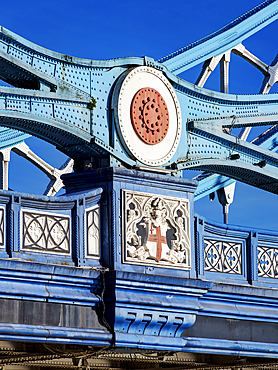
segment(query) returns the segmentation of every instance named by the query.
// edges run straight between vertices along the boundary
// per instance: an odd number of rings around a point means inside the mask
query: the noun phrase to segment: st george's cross
[[[151,217],[149,219],[146,227],[147,231],[145,246],[148,250],[150,257],[155,259],[159,262],[162,259],[168,259],[169,249],[166,236],[167,231],[169,228],[165,215],[165,210],[160,200],[156,199],[152,204],[153,208],[151,213]]]
[[[166,237],[166,235],[162,235],[161,232],[161,226],[160,226],[153,228],[153,224],[151,224],[150,232],[149,235],[147,243],[149,250],[151,250],[155,249],[154,247],[149,244],[153,243],[156,244],[156,252],[156,258],[158,262],[161,260],[162,254],[162,247],[163,245],[168,248]]]

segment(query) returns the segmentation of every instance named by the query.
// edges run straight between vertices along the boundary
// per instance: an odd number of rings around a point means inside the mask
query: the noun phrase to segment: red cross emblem
[[[161,235],[161,230],[160,226],[159,226],[154,229],[153,230],[153,226],[151,223],[151,227],[149,236],[148,241],[152,242],[156,242],[157,246],[157,250],[156,255],[157,260],[159,261],[161,260],[162,250],[162,244],[167,244],[167,242],[166,237]],[[156,233],[153,233],[153,231],[156,231]]]

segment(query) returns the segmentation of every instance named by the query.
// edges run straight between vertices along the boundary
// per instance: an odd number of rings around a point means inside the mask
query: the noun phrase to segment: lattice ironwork
[[[208,240],[204,240],[205,245],[204,254],[205,267],[205,271],[215,272],[219,272],[233,274],[242,274],[242,244],[240,243],[228,242],[224,241]]]
[[[23,211],[22,214],[22,220],[23,226],[22,230],[23,234],[22,250],[27,250],[59,254],[70,254],[70,217],[61,215],[34,213]]]
[[[100,221],[99,206],[96,206],[86,212],[87,232],[86,254],[86,257],[99,257],[100,253]]]
[[[5,227],[5,221],[4,223],[5,217],[5,210],[2,208],[0,208],[0,248],[3,248],[5,244],[5,231],[4,233]]]
[[[277,248],[258,246],[258,277],[271,278],[278,278],[278,248]]]

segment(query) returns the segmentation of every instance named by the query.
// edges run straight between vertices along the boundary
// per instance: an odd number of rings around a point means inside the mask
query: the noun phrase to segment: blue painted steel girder
[[[209,195],[214,192],[223,187],[228,186],[235,182],[233,179],[225,176],[219,175],[215,173],[206,172],[196,177],[199,183],[199,184],[195,193],[194,194],[194,199],[197,200]],[[262,149],[266,149],[277,153],[278,141],[278,128],[276,124],[268,129],[251,142],[252,144],[260,146]]]
[[[92,113],[88,107],[91,102],[91,96],[85,92],[74,88],[69,83],[57,78],[55,84],[51,75],[48,83],[55,87],[56,91],[31,91],[14,88],[1,88],[0,104],[2,108],[0,112],[2,124],[28,132],[52,143],[65,153],[76,158],[86,158],[91,156],[100,157],[106,154],[110,154],[126,164],[139,164],[130,159],[127,153],[122,153],[118,148],[110,146],[109,137],[109,119],[108,115],[102,117],[103,127],[98,114],[96,122],[92,122]],[[208,91],[181,80],[168,72],[167,76],[172,79],[182,108],[183,120],[195,117],[214,117],[216,122],[223,120],[221,115],[240,115],[251,125],[249,116],[251,111],[254,114],[271,114],[276,110],[278,96],[235,96],[229,95],[229,100],[226,100],[227,95]],[[102,84],[109,79],[111,87],[116,78],[126,67],[124,58],[121,67],[118,59],[118,67],[101,73],[102,77]],[[191,138],[182,137],[180,146],[174,159],[177,163],[185,158],[190,159],[190,152],[187,152],[187,140],[191,141]],[[194,137],[197,141],[196,145],[207,145],[201,140],[207,140],[204,133],[202,138],[202,133]],[[192,161],[188,161],[179,168],[196,168]],[[231,172],[229,164],[222,167],[223,173],[230,176]],[[108,112],[110,103],[107,90],[106,100],[102,99]],[[41,72],[36,77],[36,69],[29,68],[34,77],[40,78]],[[148,63],[149,59],[142,59],[140,64]],[[260,158],[260,149],[256,148],[258,152],[257,158]],[[99,112],[103,107],[99,106]],[[255,161],[251,157],[250,162]],[[101,79],[97,80],[98,85]],[[45,76],[44,81],[48,80]]]
[[[50,142],[66,154],[74,158],[107,157],[113,158],[125,166],[143,165],[138,159],[130,156],[116,130],[111,103],[111,95],[116,81],[124,72],[137,66],[148,66],[160,71],[168,78],[176,92],[182,112],[182,136],[176,152],[166,164],[160,167],[168,168],[172,165],[178,165],[178,169],[185,168],[196,168],[192,160],[191,142],[194,138],[196,146],[210,145],[206,132],[187,131],[186,124],[188,120],[215,118],[216,125],[220,124],[223,116],[242,116],[246,121],[245,126],[253,123],[249,116],[260,115],[270,115],[278,111],[278,95],[268,96],[259,95],[245,96],[221,94],[197,87],[178,78],[167,69],[166,58],[163,65],[149,58],[126,58],[103,61],[87,60],[66,56],[40,47],[2,28],[0,38],[1,48],[0,57],[1,75],[3,79],[19,88],[0,88],[0,108],[1,124],[39,137]],[[228,49],[232,47],[235,39],[224,37],[232,32],[233,37],[241,33],[241,40],[277,18],[277,2],[268,0],[209,37],[191,45],[189,49],[198,51],[202,44],[211,55],[223,52],[221,42],[217,51],[215,48],[220,36],[225,38],[225,44]],[[218,131],[214,136],[219,145],[223,145],[223,153],[215,153],[215,160],[225,160],[226,165],[222,166],[221,173],[230,176],[233,172],[232,167],[226,159],[231,150],[225,139]],[[244,152],[244,144],[238,149],[245,153],[241,166],[256,174],[258,169],[253,166],[254,158],[258,161],[264,160],[266,154],[258,147],[252,149],[255,155]],[[276,131],[268,134],[269,142],[276,140]],[[200,167],[209,169],[214,168],[208,160],[206,165]],[[199,159],[204,163],[206,159],[201,155]],[[195,61],[201,62],[200,55]],[[34,90],[20,89],[28,87]],[[95,98],[97,104],[93,110]],[[263,148],[268,148],[266,141]],[[276,167],[276,162],[270,165]],[[247,180],[242,176],[241,181]],[[247,30],[244,34],[243,29]]]
[[[0,150],[3,149],[22,143],[25,140],[30,137],[30,135],[16,130],[12,130],[6,127],[0,127]]]
[[[224,53],[231,49],[278,18],[278,5],[277,0],[266,0],[260,4],[215,32],[164,57],[160,58],[158,61],[163,64],[172,72],[179,74],[190,68],[205,61],[210,58]]]
[[[235,182],[235,180],[225,176],[219,175],[215,173],[211,173],[206,171],[195,178],[198,182],[199,184],[194,195],[194,200],[196,201],[203,198],[204,197],[209,195],[214,192],[223,187],[229,186]]]

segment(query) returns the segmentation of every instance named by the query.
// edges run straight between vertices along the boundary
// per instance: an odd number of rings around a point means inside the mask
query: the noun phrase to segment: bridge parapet
[[[56,198],[5,191],[0,192],[0,337],[11,340],[73,344],[123,348],[137,351],[142,350],[170,351],[277,358],[278,349],[276,335],[278,329],[277,300],[277,275],[278,233],[213,222],[194,214],[194,192],[197,186],[195,181],[159,174],[111,167],[63,175],[67,194]]]
[[[64,179],[68,194],[57,198],[6,191],[0,191],[0,257],[27,261],[70,266],[103,267],[121,271],[152,274],[160,274],[178,277],[203,279],[214,282],[232,282],[237,284],[261,286],[275,286],[278,282],[278,232],[217,223],[193,214],[193,195],[196,184],[188,180],[162,175],[156,175],[114,168],[108,168],[95,171],[65,175]],[[157,236],[157,227],[161,228]]]
[[[222,282],[233,281],[234,283],[249,284],[262,287],[275,286],[278,281],[278,232],[267,230],[253,229],[240,226],[229,225],[229,226],[208,220],[196,215],[195,223],[196,249],[196,254],[200,257],[197,261],[197,275],[201,278],[212,281]]]
[[[78,266],[82,265],[91,266],[99,266],[100,252],[100,205],[99,203],[103,189],[99,188],[82,194],[63,197],[52,197],[42,196],[6,191],[1,191],[0,196],[0,254],[2,258],[10,258],[22,259],[26,261],[32,261],[71,266]]]

